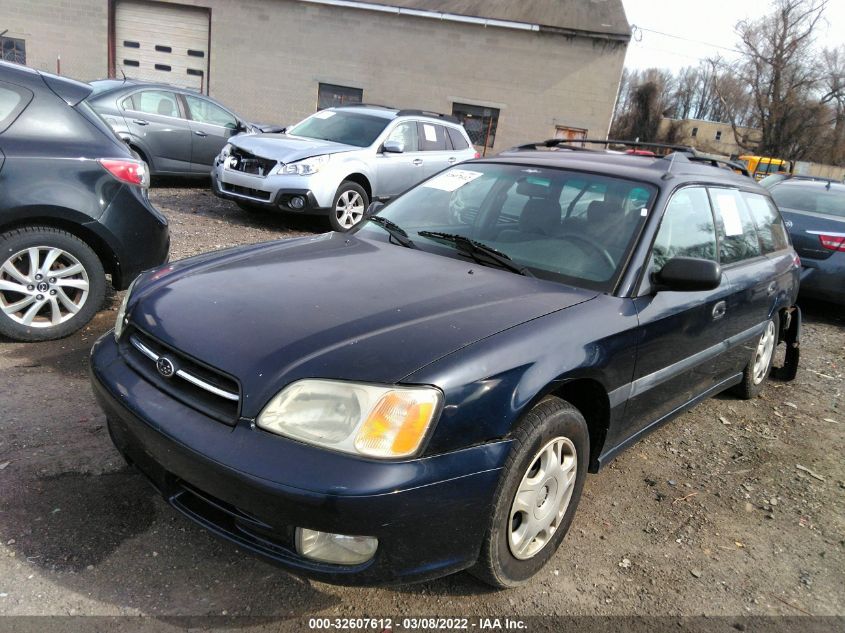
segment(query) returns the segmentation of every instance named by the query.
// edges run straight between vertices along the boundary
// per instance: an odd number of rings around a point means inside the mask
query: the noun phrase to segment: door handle
[[[455,164],[453,163],[457,162],[457,158],[455,157],[450,157],[448,160],[448,162],[451,164]]]
[[[713,307],[712,312],[712,316],[714,320],[718,320],[724,317],[726,313],[727,307],[726,301],[723,300],[716,303]]]
[[[136,125],[144,126],[148,125],[148,121],[139,119],[133,119],[133,123],[138,124]]]
[[[207,133],[204,132],[200,130],[197,130],[194,132],[196,136],[204,137],[208,136]]]
[[[413,164],[418,166],[422,164],[423,162],[423,160],[419,158],[412,160],[412,162]]]

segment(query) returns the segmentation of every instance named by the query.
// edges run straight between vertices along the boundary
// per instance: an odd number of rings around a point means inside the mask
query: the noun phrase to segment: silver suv
[[[477,156],[464,129],[453,117],[419,110],[404,110],[363,104],[321,110],[286,130],[285,134],[243,134],[233,137],[216,159],[211,173],[213,190],[218,196],[234,200],[244,209],[251,210],[264,208],[303,213],[327,215],[333,230],[346,232],[361,221],[370,202],[392,198],[442,169]]]

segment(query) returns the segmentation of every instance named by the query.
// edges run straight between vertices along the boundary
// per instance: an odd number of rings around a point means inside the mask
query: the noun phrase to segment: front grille
[[[176,399],[217,420],[233,426],[238,418],[240,400],[240,387],[235,379],[215,369],[205,365],[174,349],[161,343],[140,330],[134,328],[122,339],[121,352],[129,365],[143,377]]]
[[[226,167],[231,170],[263,177],[269,174],[276,165],[277,161],[270,159],[260,157],[241,149],[236,148],[232,148],[229,156],[226,161]]]
[[[221,181],[220,186],[223,191],[261,200],[269,201],[272,193],[256,189],[227,183]]]

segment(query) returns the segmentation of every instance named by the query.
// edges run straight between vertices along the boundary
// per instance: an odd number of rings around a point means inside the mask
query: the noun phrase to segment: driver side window
[[[674,257],[692,257],[717,261],[717,246],[715,224],[707,193],[703,187],[689,187],[676,192],[668,203],[657,235],[653,246],[649,269],[650,275],[659,272],[668,260]]]

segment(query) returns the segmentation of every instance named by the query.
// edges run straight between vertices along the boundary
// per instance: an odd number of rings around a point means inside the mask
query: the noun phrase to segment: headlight
[[[116,341],[118,342],[123,332],[127,321],[126,316],[126,311],[129,300],[133,290],[140,276],[134,279],[126,291],[124,296],[118,309],[114,329],[114,336]]]
[[[345,452],[380,458],[398,458],[413,455],[420,447],[440,406],[442,397],[439,390],[429,387],[386,387],[326,380],[306,379],[291,384],[274,397],[258,416],[257,425],[262,429],[307,443]]]
[[[233,148],[232,144],[227,143],[222,149],[219,155],[219,158],[224,159],[230,155]]]
[[[325,164],[329,162],[331,155],[321,155],[282,165],[277,170],[276,174],[287,175],[311,175],[317,173]]]

